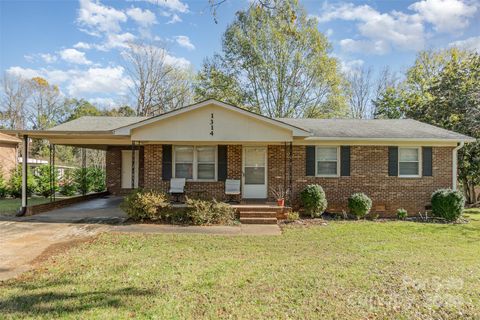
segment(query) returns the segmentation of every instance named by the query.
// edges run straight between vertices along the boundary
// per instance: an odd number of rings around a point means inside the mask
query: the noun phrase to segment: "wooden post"
[[[132,165],[131,176],[131,188],[134,189],[135,189],[135,143],[133,140],[131,146],[131,150],[132,162],[131,160]]]

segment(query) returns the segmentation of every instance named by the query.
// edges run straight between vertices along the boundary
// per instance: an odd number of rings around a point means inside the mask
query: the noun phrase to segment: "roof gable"
[[[192,105],[177,109],[171,111],[154,117],[149,118],[144,120],[115,130],[115,134],[124,135],[129,135],[131,130],[165,120],[185,113],[192,112],[195,110],[209,106],[214,106],[228,110],[238,114],[246,116],[259,121],[291,131],[294,136],[308,136],[311,134],[306,130],[276,119],[271,118],[252,112],[246,110],[239,107],[227,104],[214,99],[210,99]]]

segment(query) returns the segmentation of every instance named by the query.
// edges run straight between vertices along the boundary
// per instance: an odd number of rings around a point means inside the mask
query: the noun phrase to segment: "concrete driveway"
[[[95,199],[63,208],[28,217],[0,217],[0,281],[10,278],[30,269],[33,262],[58,249],[79,241],[83,241],[101,232],[109,230],[112,224],[122,223],[126,219],[126,215],[119,207],[122,198],[116,197],[104,197],[106,198]]]

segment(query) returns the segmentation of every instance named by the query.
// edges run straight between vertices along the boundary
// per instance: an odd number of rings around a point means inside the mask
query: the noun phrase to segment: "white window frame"
[[[319,145],[321,146],[316,146],[315,151],[315,176],[318,177],[339,177],[340,175],[340,146],[339,146]],[[321,148],[336,148],[337,152],[337,159],[336,174],[320,174],[318,171],[318,164],[321,160],[317,160],[318,149],[320,149]],[[327,161],[329,162],[331,162],[332,161]],[[326,161],[322,161],[325,162],[327,162]]]
[[[187,181],[208,182],[218,181],[218,146],[206,145],[174,145],[173,148],[172,163],[173,161],[172,170],[172,177],[176,178],[176,147],[193,147],[193,166],[192,179],[187,179]],[[201,147],[214,147],[214,179],[198,179],[198,161],[197,148]]]
[[[403,178],[417,178],[422,177],[422,161],[423,163],[422,156],[422,148],[417,146],[412,146],[410,147],[398,147],[398,159],[397,163],[398,177]],[[418,175],[402,175],[400,171],[400,163],[403,162],[417,162],[417,161],[401,161],[401,150],[404,149],[416,149],[418,154],[418,170]]]

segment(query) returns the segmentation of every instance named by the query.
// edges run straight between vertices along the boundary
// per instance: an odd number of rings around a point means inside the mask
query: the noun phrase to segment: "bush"
[[[53,179],[54,179],[53,190],[51,184],[52,172],[52,167],[49,165],[42,165],[38,167],[38,169],[35,178],[37,189],[36,187],[36,192],[46,198],[50,197],[51,195],[58,191],[58,173],[56,169],[54,170]]]
[[[288,212],[286,215],[287,221],[295,221],[299,219],[299,213],[297,212]]]
[[[228,224],[234,220],[234,209],[229,205],[225,203],[216,201],[215,199],[211,201],[205,200],[187,199],[188,216],[192,224],[196,225],[221,224]]]
[[[170,207],[170,204],[166,195],[162,193],[151,191],[138,190],[131,193],[126,197],[124,199],[120,207],[127,213],[128,217],[134,220],[161,220],[162,218],[160,214],[161,210],[162,209]]]
[[[100,192],[105,191],[106,187],[106,182],[105,184],[106,177],[104,169],[92,167],[90,168],[89,168],[87,173],[89,176],[89,180],[91,184],[91,190],[95,192]]]
[[[372,206],[372,202],[370,198],[366,195],[363,193],[355,193],[350,196],[348,200],[348,206],[350,210],[350,213],[354,215],[357,219],[364,218],[370,211]]]
[[[22,194],[22,168],[23,167],[19,166],[13,170],[9,180],[7,184],[8,193],[11,197],[16,198],[20,198]],[[31,195],[35,192],[36,188],[36,184],[34,176],[31,173],[29,169],[27,172],[27,197],[31,197]]]
[[[64,195],[65,196],[71,196],[75,195],[77,189],[74,180],[71,170],[66,170],[63,177],[60,182],[60,194]]]
[[[5,198],[7,194],[7,185],[2,173],[1,171],[0,174],[0,198]]]
[[[88,173],[88,168],[78,168],[74,170],[74,183],[76,191],[82,194],[86,194],[90,192],[92,189],[92,182]]]
[[[327,207],[327,202],[325,194],[321,186],[316,184],[312,184],[305,187],[305,188],[301,193],[300,197],[306,213],[312,217],[320,217]]]
[[[408,214],[407,210],[403,209],[404,208],[401,208],[397,209],[397,218],[401,220],[405,220],[408,216]]]
[[[465,200],[463,194],[459,191],[455,191],[451,189],[439,189],[433,193],[431,198],[432,212],[434,216],[443,218],[448,221],[454,221],[458,219],[462,213],[464,208]]]

